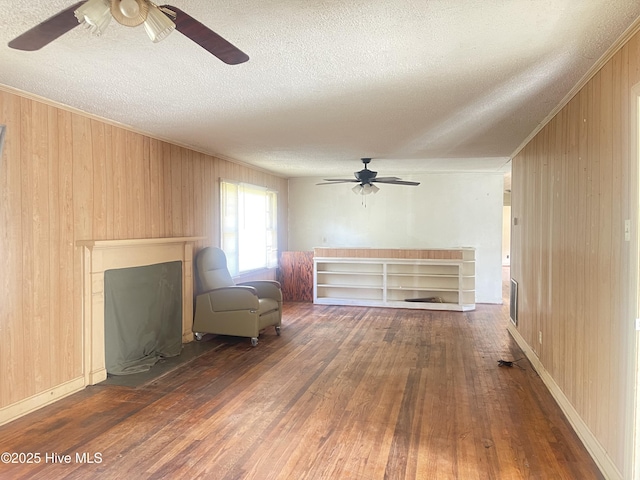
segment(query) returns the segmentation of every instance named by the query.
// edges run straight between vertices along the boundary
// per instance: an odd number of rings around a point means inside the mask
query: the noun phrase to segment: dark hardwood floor
[[[476,311],[466,313],[348,307],[315,306],[307,303],[286,304],[281,338],[268,329],[255,349],[247,339],[212,337],[219,346],[149,384],[136,388],[107,385],[94,386],[0,428],[0,451],[40,455],[40,464],[0,464],[0,478],[79,479],[167,478],[172,479],[483,479],[594,479],[603,478],[541,381],[506,330],[508,306],[478,305]],[[513,368],[498,367],[499,359],[518,361]],[[69,464],[51,463],[66,460],[70,456]]]

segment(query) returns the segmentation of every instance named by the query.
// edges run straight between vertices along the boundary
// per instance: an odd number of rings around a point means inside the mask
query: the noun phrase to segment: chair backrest
[[[200,287],[202,291],[210,290],[216,288],[232,286],[235,284],[227,268],[227,262],[226,257],[223,251],[216,247],[205,247],[196,255],[196,268]]]

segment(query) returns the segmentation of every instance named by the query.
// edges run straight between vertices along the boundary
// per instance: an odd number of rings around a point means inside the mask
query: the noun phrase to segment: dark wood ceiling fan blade
[[[382,182],[391,182],[398,181],[402,180],[398,177],[374,177],[376,178],[371,180],[373,181]]]
[[[75,10],[87,0],[78,2],[64,10],[63,10],[37,25],[9,42],[8,46],[15,49],[27,51],[34,51],[39,49],[50,43],[65,33],[79,25],[78,21],[74,14]]]
[[[319,183],[315,184],[318,185],[337,184],[340,183],[360,183],[360,180],[353,179],[323,179],[326,181]]]
[[[172,18],[178,31],[227,64],[234,65],[249,61],[249,56],[240,50],[225,39],[211,30],[206,26],[181,10],[170,5],[164,5],[160,8],[166,8],[176,13],[176,19]]]

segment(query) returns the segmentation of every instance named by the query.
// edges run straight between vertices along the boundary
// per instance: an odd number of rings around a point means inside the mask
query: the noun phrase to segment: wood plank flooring
[[[508,306],[477,305],[477,311],[464,313],[351,307],[316,306],[306,303],[288,303],[285,308],[281,338],[268,329],[254,349],[246,339],[212,337],[221,346],[142,388],[97,385],[0,428],[0,451],[40,455],[40,464],[0,464],[0,478],[141,479],[460,479],[600,479],[600,473],[527,360],[507,332]],[[69,464],[52,463],[52,454],[71,456]],[[513,368],[498,367],[498,359],[519,360]]]

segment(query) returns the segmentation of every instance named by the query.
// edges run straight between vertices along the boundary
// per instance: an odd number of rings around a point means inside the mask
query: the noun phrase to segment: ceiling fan
[[[359,183],[352,189],[355,194],[367,195],[372,193],[376,194],[379,189],[374,183],[380,183],[401,185],[416,186],[420,184],[419,182],[404,181],[397,177],[377,177],[377,172],[368,169],[367,165],[371,162],[372,158],[361,158],[365,168],[354,173],[355,179],[323,179],[326,181],[316,184],[319,185],[324,185],[342,183]]]
[[[76,3],[47,19],[9,42],[8,46],[17,50],[34,51],[43,47],[80,24],[84,24],[93,33],[99,35],[104,32],[112,18],[122,25],[133,27],[143,24],[146,31],[152,41],[159,42],[175,29],[227,64],[234,65],[245,62],[250,58],[246,54],[201,23],[178,8],[168,5],[159,6],[148,0],[89,0]]]

